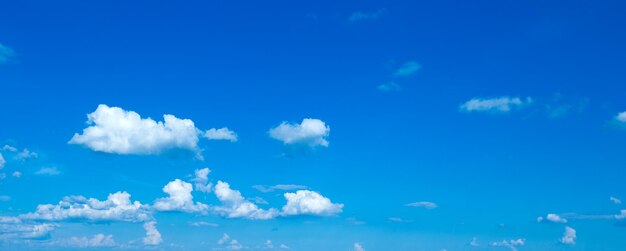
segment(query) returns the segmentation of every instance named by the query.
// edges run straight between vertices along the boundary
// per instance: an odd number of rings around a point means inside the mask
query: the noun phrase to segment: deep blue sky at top
[[[31,211],[40,203],[55,203],[65,195],[77,194],[99,198],[119,190],[127,190],[137,199],[148,202],[162,195],[161,187],[173,178],[182,178],[205,165],[245,194],[255,195],[254,184],[303,184],[346,205],[341,217],[328,220],[349,246],[329,250],[345,250],[354,242],[370,241],[370,250],[390,250],[387,246],[421,248],[405,241],[415,233],[433,237],[437,250],[449,245],[466,248],[473,235],[492,241],[522,237],[544,243],[535,250],[551,250],[550,242],[561,237],[562,228],[545,230],[535,222],[536,216],[552,213],[614,214],[618,210],[606,200],[610,196],[626,197],[624,146],[626,131],[612,123],[616,114],[626,110],[626,34],[625,1],[450,1],[4,1],[0,8],[0,43],[15,50],[15,57],[0,66],[0,142],[33,149],[43,156],[36,162],[23,165],[32,173],[43,165],[54,165],[63,172],[57,177],[26,176],[18,182],[6,180],[0,194],[11,194],[11,203],[0,204],[0,212],[15,214]],[[66,144],[73,134],[85,128],[86,114],[94,111],[98,104],[117,106],[160,121],[164,113],[192,119],[200,129],[228,126],[239,134],[239,142],[200,142],[206,159],[203,163],[187,156],[113,156]],[[305,118],[321,118],[331,127],[330,146],[284,157],[282,144],[268,137],[267,131],[283,121],[298,122]],[[507,114],[472,114],[459,111],[459,105],[474,97],[533,97],[532,106]],[[571,249],[619,250],[626,228],[585,222],[590,237]],[[416,74],[403,78],[393,77],[394,71],[410,60],[423,66]],[[403,207],[407,202],[436,201],[440,208],[430,211]],[[338,225],[351,216],[368,223],[361,230]],[[357,12],[380,12],[379,17],[350,22],[350,16]],[[561,105],[572,107],[567,114],[553,118],[547,115],[552,107]],[[403,87],[400,91],[383,92],[376,87],[392,80]],[[387,217],[399,217],[416,221],[411,224],[390,224]],[[493,226],[505,223],[514,229],[500,230]],[[218,239],[223,230],[216,230],[209,240]],[[301,226],[295,219],[283,224]],[[288,236],[303,241],[303,236]],[[280,197],[266,199],[282,202]]]

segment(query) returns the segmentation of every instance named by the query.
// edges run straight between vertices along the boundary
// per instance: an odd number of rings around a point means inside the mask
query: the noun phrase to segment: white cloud
[[[11,200],[11,197],[6,195],[0,195],[0,202],[6,202]]]
[[[365,251],[365,250],[360,243],[354,243],[354,251]]]
[[[17,150],[18,149],[14,147],[9,145],[4,145],[2,149],[4,151],[16,152]]]
[[[548,214],[547,215],[544,219],[544,217],[538,217],[537,220],[538,222],[542,222],[546,221],[556,223],[567,223],[568,221],[568,220],[556,214],[552,214]]]
[[[273,208],[266,210],[260,208],[252,202],[246,200],[239,191],[231,189],[229,184],[219,180],[215,186],[215,193],[218,199],[223,204],[220,206],[216,206],[215,210],[217,213],[229,218],[262,219],[260,220],[275,218],[278,214],[277,210]]]
[[[615,119],[620,122],[626,123],[626,111],[622,112],[621,112],[616,115]]]
[[[75,247],[80,248],[87,248],[108,247],[112,247],[116,245],[112,235],[97,234],[90,238],[84,236],[82,237],[78,237],[74,236],[67,240],[60,243],[63,246]]]
[[[10,48],[2,44],[0,44],[0,63],[4,63],[15,56],[15,52]]]
[[[331,216],[342,212],[343,204],[334,204],[327,198],[316,192],[308,190],[299,190],[294,193],[285,193],[284,196],[287,200],[286,205],[282,209],[282,215],[308,215],[327,216]]]
[[[328,147],[329,143],[326,138],[329,137],[330,127],[326,125],[324,121],[317,119],[305,118],[300,124],[283,122],[277,127],[270,129],[269,133],[271,137],[280,141],[287,145],[296,144],[305,144],[311,147],[320,146]]]
[[[0,241],[4,240],[15,239],[45,239],[49,237],[50,232],[54,230],[58,226],[57,224],[43,223],[25,222],[17,217],[4,216],[0,216]]]
[[[573,245],[575,244],[576,234],[576,230],[568,226],[566,226],[564,231],[563,236],[560,241],[561,243],[569,245]]]
[[[195,152],[199,152],[198,145],[200,130],[196,128],[193,121],[189,119],[180,119],[172,115],[167,114],[163,116],[164,121],[156,121],[150,118],[143,118],[137,113],[133,111],[127,111],[117,107],[110,107],[101,103],[93,113],[88,114],[88,121],[89,127],[85,128],[81,134],[76,133],[69,142],[71,144],[79,144],[84,145],[95,151],[120,154],[158,154],[166,150],[173,149],[187,149]]]
[[[222,245],[227,242],[230,238],[231,237],[227,234],[225,233],[224,232],[222,236],[217,242],[217,244]]]
[[[348,19],[349,22],[354,23],[359,21],[368,20],[378,19],[380,17],[386,12],[386,8],[383,8],[378,10],[370,12],[363,12],[359,11],[352,14]]]
[[[212,185],[213,184],[209,183],[208,176],[210,174],[211,170],[208,168],[204,168],[200,169],[196,169],[195,172],[195,177],[191,180],[194,181],[194,185],[195,189],[199,191],[208,193],[211,192]]]
[[[614,214],[614,218],[618,220],[626,219],[626,210],[621,210],[620,213],[621,214],[615,215]]]
[[[499,242],[495,242],[491,243],[491,246],[500,247],[507,247],[511,249],[513,251],[517,251],[517,246],[522,246],[525,244],[525,240],[523,239],[517,239],[513,240],[503,240]]]
[[[1,170],[4,166],[6,162],[2,154],[0,152],[0,168]]]
[[[473,247],[477,247],[480,246],[476,237],[473,237],[469,244],[469,245]]]
[[[271,186],[256,185],[252,187],[254,188],[261,192],[265,193],[272,192],[276,190],[281,190],[285,191],[294,190],[307,189],[307,186],[302,185],[288,184],[280,184]]]
[[[420,202],[415,202],[407,204],[404,206],[415,207],[419,207],[429,209],[434,209],[438,207],[436,203],[426,201],[422,201]]]
[[[231,240],[230,236],[228,234],[224,233],[222,237],[217,241],[218,245],[225,245],[224,250],[240,250],[244,248],[237,240],[233,239]]]
[[[196,227],[201,227],[205,226],[212,227],[218,227],[219,225],[219,224],[207,222],[202,221],[199,221],[195,222],[190,222],[189,225]]]
[[[388,221],[392,222],[403,223],[408,223],[413,221],[411,220],[407,220],[397,217],[388,217]]]
[[[14,171],[12,174],[13,177],[20,178],[22,175],[22,173],[18,171]]]
[[[204,137],[211,140],[227,140],[233,142],[237,142],[238,138],[237,134],[233,131],[229,130],[229,129],[225,127],[219,129],[213,128],[208,130],[204,133]]]
[[[126,192],[116,192],[108,196],[107,200],[101,201],[93,198],[87,199],[82,196],[72,196],[66,197],[56,205],[48,204],[38,205],[35,212],[21,215],[20,217],[24,219],[52,221],[77,220],[85,220],[95,222],[120,221],[133,222],[143,222],[151,219],[152,217],[146,206],[137,201],[131,203],[130,198],[130,194]]]
[[[421,69],[421,65],[419,63],[412,61],[408,61],[398,68],[394,74],[396,76],[407,76],[411,75],[415,73],[420,69]]]
[[[161,235],[160,233],[156,227],[156,221],[152,221],[148,222],[145,222],[143,226],[145,231],[146,231],[146,235],[143,239],[143,243],[146,245],[157,245],[161,243],[162,241]]]
[[[528,105],[534,101],[529,97],[523,100],[518,97],[511,98],[504,96],[505,97],[491,98],[487,99],[481,98],[474,98],[459,106],[461,111],[474,112],[496,112],[505,113],[509,112],[514,109],[518,109]]]
[[[52,176],[59,175],[61,172],[55,167],[42,167],[44,168],[41,168],[37,171],[34,173],[38,175],[43,175]]]
[[[191,193],[193,190],[192,184],[183,181],[179,179],[175,179],[164,186],[162,190],[170,196],[163,198],[157,199],[154,204],[153,208],[159,211],[172,211],[191,212],[206,213],[209,208],[208,206],[199,202],[193,203],[193,197]]]
[[[15,159],[22,160],[30,159],[33,158],[37,158],[38,156],[39,155],[35,152],[32,152],[27,149],[23,149],[23,151],[22,151],[15,156]]]
[[[609,198],[614,204],[621,204],[622,202],[620,199],[612,196]]]

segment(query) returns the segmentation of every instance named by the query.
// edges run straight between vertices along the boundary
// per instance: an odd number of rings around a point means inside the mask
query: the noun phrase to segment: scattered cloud
[[[393,81],[390,81],[383,84],[377,86],[377,89],[381,91],[399,91],[403,88],[400,85]]]
[[[354,251],[365,251],[365,250],[360,243],[354,243]]]
[[[563,236],[560,241],[562,243],[568,245],[573,245],[575,244],[576,236],[576,230],[568,226],[566,226],[564,231]]]
[[[0,195],[0,202],[6,202],[11,200],[11,197],[6,195]]]
[[[114,221],[137,222],[143,222],[151,219],[152,217],[147,207],[137,201],[133,202],[130,201],[130,194],[126,192],[116,192],[108,196],[107,200],[103,201],[92,198],[88,199],[82,196],[69,196],[64,198],[57,204],[45,204],[37,206],[37,211],[21,215],[20,218],[24,219],[46,221],[83,220],[91,222],[105,222]]]
[[[620,214],[616,215],[614,215],[614,218],[618,220],[621,220],[626,219],[626,210],[622,210],[621,209]]]
[[[114,240],[112,235],[97,234],[89,238],[84,236],[82,237],[78,237],[74,236],[69,239],[57,243],[62,246],[81,248],[91,248],[108,247],[112,247],[116,246],[116,242]]]
[[[290,184],[277,184],[279,185],[268,186],[260,185],[256,185],[252,187],[254,188],[261,192],[265,193],[272,192],[278,190],[288,191],[292,190],[296,190],[307,189],[307,186]]]
[[[157,245],[161,243],[162,242],[162,238],[160,233],[156,227],[156,221],[148,221],[150,222],[145,222],[143,226],[145,231],[146,231],[146,235],[143,239],[143,243],[146,245]]]
[[[5,216],[0,216],[0,242],[4,240],[21,239],[46,239],[50,237],[50,232],[54,230],[59,225],[49,223],[25,222],[21,219],[17,217]]]
[[[316,192],[308,190],[299,190],[294,193],[285,193],[284,196],[287,200],[287,204],[282,209],[282,215],[307,215],[330,216],[335,215],[342,212],[343,204],[334,204],[327,198]]]
[[[14,171],[12,174],[13,177],[20,178],[22,175],[22,173],[18,171]]]
[[[15,53],[13,49],[2,44],[0,44],[0,64],[8,62],[9,60],[15,56]]]
[[[620,199],[612,196],[609,198],[614,204],[621,204],[622,202]]]
[[[15,156],[15,159],[21,160],[25,160],[33,158],[37,158],[38,156],[39,155],[35,152],[32,152],[27,149],[23,149],[22,151]]]
[[[108,153],[121,154],[141,154],[145,155],[154,154],[158,154],[171,149],[184,149],[199,153],[198,143],[201,132],[190,119],[180,119],[172,115],[167,114],[163,115],[163,121],[156,121],[150,118],[143,118],[137,113],[133,111],[127,111],[117,107],[110,107],[101,103],[94,112],[87,115],[89,127],[85,128],[81,134],[76,133],[69,142],[71,144],[78,144],[83,145],[95,151]]]
[[[196,169],[194,175],[195,173],[195,177],[191,180],[194,182],[194,186],[196,190],[207,193],[211,192],[212,186],[211,182],[209,184],[208,175],[210,174],[211,170],[208,168],[204,168],[200,169]]]
[[[422,201],[420,202],[415,202],[407,204],[404,206],[415,207],[419,207],[429,209],[434,209],[438,207],[436,203],[426,201]]]
[[[218,227],[219,225],[220,224],[213,223],[202,221],[198,221],[194,222],[190,222],[189,224],[190,226],[199,227],[207,226],[210,227]]]
[[[218,199],[223,204],[220,206],[216,206],[214,210],[225,217],[232,218],[238,218],[257,219],[261,220],[275,218],[278,214],[277,210],[273,208],[268,210],[261,209],[253,203],[245,199],[238,190],[231,189],[229,184],[219,180],[215,186],[215,193]]]
[[[473,237],[469,244],[469,245],[473,247],[477,247],[480,246],[476,237]]]
[[[537,220],[539,222],[544,222],[561,223],[567,223],[568,221],[568,220],[556,214],[549,213],[545,218],[543,217],[538,217]]]
[[[397,217],[390,217],[389,216],[388,221],[392,222],[401,223],[408,223],[413,222],[412,220],[408,220]]]
[[[615,117],[615,120],[620,123],[626,123],[626,111],[618,113]]]
[[[515,109],[520,109],[525,106],[530,105],[533,101],[529,96],[524,100],[518,97],[512,97],[502,96],[504,97],[492,98],[474,98],[460,105],[460,110],[467,112],[488,112],[507,113]]]
[[[6,163],[6,162],[2,154],[0,152],[0,169],[2,169]]]
[[[496,247],[507,247],[511,249],[513,251],[517,251],[517,247],[519,246],[523,246],[525,244],[525,240],[523,239],[517,239],[513,240],[503,240],[499,242],[493,242],[489,245]]]
[[[170,196],[163,198],[157,199],[152,207],[158,211],[171,211],[190,212],[205,213],[209,210],[208,206],[202,203],[198,202],[194,203],[192,193],[193,189],[192,184],[183,181],[179,179],[175,179],[164,186],[162,190]]]
[[[421,69],[421,65],[418,63],[414,61],[408,61],[403,64],[395,71],[394,76],[408,76],[412,75]]]
[[[17,148],[9,145],[4,145],[2,149],[3,151],[16,152],[17,150]]]
[[[225,127],[219,129],[213,128],[208,130],[204,133],[204,137],[210,140],[227,140],[233,142],[237,142],[238,138],[237,134],[233,131],[229,130],[229,129]]]
[[[309,118],[305,118],[300,124],[294,123],[283,122],[278,126],[269,130],[270,137],[283,142],[285,145],[304,144],[312,147],[319,146],[328,147],[329,143],[327,140],[330,132],[330,128],[323,120]]]
[[[44,167],[35,172],[36,175],[40,175],[53,176],[61,174],[61,172],[55,167]]]
[[[365,12],[359,11],[352,13],[348,19],[349,22],[353,23],[366,20],[372,20],[380,18],[380,17],[387,12],[386,8],[381,8],[383,9],[375,10],[377,11]]]
[[[225,246],[219,250],[240,250],[244,248],[244,246],[238,241],[234,239],[231,239],[229,235],[225,233],[224,233],[222,237],[217,241],[217,244],[220,245]]]

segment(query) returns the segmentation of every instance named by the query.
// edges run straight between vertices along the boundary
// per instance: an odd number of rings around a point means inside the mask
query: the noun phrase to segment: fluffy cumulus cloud
[[[39,157],[38,156],[38,154],[27,149],[23,149],[22,151],[18,153],[15,157],[15,159],[21,160],[25,160],[35,158]]]
[[[88,199],[82,196],[70,196],[66,197],[57,204],[45,204],[37,206],[36,212],[24,214],[20,216],[23,219],[47,221],[82,220],[93,222],[123,221],[128,222],[141,222],[146,221],[152,218],[147,206],[143,205],[139,201],[131,202],[129,193],[125,192],[116,192],[108,196],[107,200],[103,201],[92,198]]]
[[[327,140],[330,132],[330,128],[323,120],[309,118],[305,118],[300,124],[294,123],[283,122],[277,127],[270,129],[269,133],[271,137],[282,142],[287,145],[298,144],[304,144],[312,147],[319,146],[328,147],[329,143]]]
[[[192,193],[193,189],[192,184],[183,181],[179,179],[175,179],[164,186],[162,190],[170,196],[158,199],[154,202],[153,208],[159,211],[172,211],[191,212],[195,212],[204,213],[208,211],[209,207],[206,205],[199,202],[194,203]]]
[[[573,245],[575,244],[576,236],[576,230],[566,225],[565,230],[561,239],[560,242],[567,245]]]
[[[143,239],[143,243],[146,245],[157,245],[161,243],[162,242],[162,238],[160,233],[156,227],[156,221],[152,221],[148,222],[145,222],[143,226],[144,230],[146,231],[146,235]]]
[[[354,246],[354,251],[365,251],[365,250],[361,244],[359,243],[354,243],[353,248]]]
[[[417,207],[429,209],[434,209],[438,207],[436,203],[425,201],[421,201],[419,202],[415,202],[404,205],[406,206],[413,207]]]
[[[525,244],[525,240],[523,239],[515,239],[513,240],[503,240],[498,242],[494,242],[490,244],[491,246],[498,247],[507,247],[511,249],[513,251],[517,251],[517,247],[519,246],[523,246]]]
[[[503,96],[505,97],[491,98],[474,98],[460,105],[460,110],[468,112],[490,112],[507,113],[515,109],[519,109],[532,103],[532,99],[529,97],[524,100],[518,97],[512,97],[514,98]]]
[[[348,19],[349,22],[353,23],[366,20],[370,20],[377,19],[383,15],[386,11],[386,7],[378,10],[369,12],[364,12],[360,11],[352,13]]]
[[[273,209],[265,210],[258,207],[258,206],[244,198],[239,191],[231,189],[229,184],[219,180],[215,186],[214,192],[218,199],[223,204],[220,206],[216,206],[215,210],[217,213],[229,218],[264,219],[268,219],[275,218],[278,214],[277,210],[272,208]]]
[[[402,65],[395,71],[394,75],[397,76],[407,76],[412,75],[421,69],[421,65],[419,63],[412,61],[408,61]]]
[[[287,201],[286,205],[282,209],[282,215],[288,216],[293,215],[306,215],[329,216],[335,215],[341,212],[344,205],[342,204],[335,204],[329,199],[316,192],[308,190],[299,190],[294,193],[285,193],[284,196]]]
[[[538,217],[537,220],[538,222],[542,222],[561,223],[567,223],[568,221],[568,220],[556,214],[554,214],[550,213],[552,214],[547,214],[545,218],[543,217]]]
[[[96,234],[91,237],[78,237],[74,236],[67,240],[58,243],[63,246],[73,247],[80,248],[93,248],[112,247],[116,246],[116,242],[114,240],[112,235]]]
[[[228,129],[229,128],[224,127],[219,129],[213,128],[208,130],[204,133],[204,137],[211,140],[226,140],[228,141],[235,142],[239,139],[238,138],[237,134],[233,131]]]
[[[163,115],[163,121],[156,121],[150,118],[143,118],[137,113],[133,111],[127,111],[117,107],[110,107],[101,103],[94,112],[87,115],[89,127],[85,128],[81,134],[76,133],[69,142],[71,144],[78,144],[83,145],[95,151],[119,154],[157,154],[170,149],[185,149],[198,152],[198,142],[201,131],[195,127],[194,122],[189,119],[181,119],[169,114]]]
[[[9,59],[13,58],[15,56],[15,52],[9,47],[2,44],[0,44],[0,64],[3,63],[5,63],[9,61]]]

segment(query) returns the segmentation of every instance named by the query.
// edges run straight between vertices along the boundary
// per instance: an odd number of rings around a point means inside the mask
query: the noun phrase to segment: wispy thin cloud
[[[0,64],[8,62],[9,60],[15,56],[15,54],[14,50],[9,47],[2,44],[0,44]]]
[[[374,11],[367,12],[359,11],[352,13],[348,19],[349,22],[353,23],[366,20],[372,20],[377,19],[384,15],[387,11],[386,8],[384,8]]]
[[[429,209],[434,209],[438,207],[439,206],[435,203],[426,201],[422,201],[418,202],[415,202],[406,204],[405,206],[412,207],[417,207]]]

